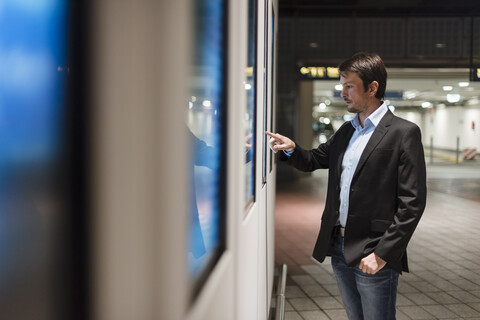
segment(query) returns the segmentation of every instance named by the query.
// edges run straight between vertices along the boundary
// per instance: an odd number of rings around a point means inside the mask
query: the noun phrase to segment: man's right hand
[[[288,152],[294,151],[295,147],[295,143],[290,139],[289,138],[276,133],[275,134],[270,132],[266,131],[266,134],[272,138],[269,141],[270,148],[276,153],[280,150],[284,150]]]

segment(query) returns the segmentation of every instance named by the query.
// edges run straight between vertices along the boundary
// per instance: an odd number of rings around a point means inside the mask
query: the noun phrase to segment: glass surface
[[[262,133],[266,131],[270,131],[270,128],[268,128],[268,94],[271,78],[267,77],[269,64],[269,40],[268,7],[268,0],[264,0],[264,52],[264,67],[263,71],[264,87],[264,93],[263,116],[263,128]],[[268,140],[266,134],[262,134],[262,173],[263,184],[265,184],[267,180],[267,153],[269,149],[268,144]]]
[[[245,146],[246,184],[245,201],[247,210],[251,203],[255,201],[255,149],[256,134],[255,130],[256,124],[256,77],[257,65],[256,61],[257,41],[256,35],[257,27],[257,0],[248,0],[248,45],[247,64],[245,88],[247,96],[247,105],[245,117]]]
[[[219,0],[204,0],[195,2],[194,25],[193,59],[191,82],[191,94],[188,106],[188,132],[191,143],[190,183],[191,189],[189,235],[189,251],[188,255],[189,273],[194,290],[198,288],[206,277],[223,249],[225,242],[224,236],[225,228],[225,209],[224,205],[225,193],[224,183],[225,171],[225,161],[224,157],[226,153],[224,146],[225,136],[225,101],[226,83],[225,72],[226,68],[225,53],[226,44],[225,21],[225,1]]]
[[[270,91],[270,131],[274,131],[274,91],[275,87],[274,83],[275,75],[274,73],[275,69],[275,63],[274,59],[275,55],[274,53],[275,45],[275,31],[274,27],[275,23],[275,13],[272,6],[270,9],[271,10],[270,33],[269,45],[270,47],[270,73],[269,75],[271,80],[270,85],[271,86]],[[271,149],[269,149],[270,155],[270,173],[273,168],[273,159],[275,158]]]
[[[68,8],[66,1],[54,0],[2,0],[0,4],[0,310],[3,319],[52,319],[58,302],[54,289],[58,284],[61,273],[54,274],[57,263],[60,243],[67,237],[59,235],[65,212],[61,213],[62,197],[59,185],[63,138],[62,134],[66,95]]]

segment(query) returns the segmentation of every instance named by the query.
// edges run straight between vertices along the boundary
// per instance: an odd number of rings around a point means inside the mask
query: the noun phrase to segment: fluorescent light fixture
[[[324,103],[320,103],[319,108],[323,110],[324,109],[326,109],[326,104]]]
[[[335,84],[335,90],[338,91],[342,91],[343,87],[341,84],[337,84],[336,86]]]
[[[422,108],[428,108],[432,107],[432,104],[429,102],[424,102],[420,105],[422,105]]]
[[[465,87],[469,86],[469,82],[460,82],[457,84],[461,87]]]
[[[418,92],[413,90],[411,91],[406,91],[404,94],[404,95],[406,99],[410,99],[415,98],[418,94]]]
[[[325,118],[323,122],[328,125],[328,124],[332,123],[331,122],[329,118]]]
[[[443,90],[445,91],[449,91],[453,90],[453,86],[443,86]]]
[[[460,101],[460,95],[458,94],[447,94],[447,101],[450,103],[454,103]]]
[[[205,108],[211,108],[212,104],[211,106],[211,101],[207,100],[204,100],[202,104]]]

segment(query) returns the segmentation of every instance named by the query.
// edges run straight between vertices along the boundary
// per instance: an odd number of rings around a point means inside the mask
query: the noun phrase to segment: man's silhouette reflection
[[[206,184],[202,185],[203,182],[195,181],[195,166],[206,167],[217,173],[220,168],[220,149],[217,147],[208,146],[206,142],[200,139],[188,127],[188,135],[191,143],[192,161],[190,168],[190,201],[191,205],[190,214],[190,233],[189,246],[191,254],[197,259],[204,255],[206,251],[205,241],[202,232],[199,215],[198,205],[199,199],[197,199],[196,186],[203,189],[218,188],[218,186],[210,186]],[[245,163],[252,161],[253,157],[252,142],[251,144],[252,134],[245,137]]]
[[[190,229],[190,240],[189,247],[191,252],[195,258],[199,258],[206,253],[206,249],[199,218],[199,214],[197,202],[195,183],[195,177],[194,166],[201,166],[209,168],[213,170],[218,166],[217,161],[218,163],[217,157],[218,151],[216,148],[209,146],[202,140],[195,136],[189,128],[188,129],[189,138],[192,148],[192,162],[190,176],[190,187],[191,185],[190,194],[191,199],[190,222],[191,220]]]

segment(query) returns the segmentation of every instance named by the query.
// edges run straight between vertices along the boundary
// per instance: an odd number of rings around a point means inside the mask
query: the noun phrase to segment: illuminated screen
[[[275,76],[274,73],[275,68],[274,53],[274,49],[275,31],[274,27],[275,23],[275,13],[272,6],[270,7],[271,11],[270,34],[269,42],[270,54],[270,73],[269,75],[271,80],[270,83],[270,130],[274,131],[274,88],[275,90],[274,83]],[[275,158],[271,149],[269,149],[270,155],[270,173],[273,168],[273,159]]]
[[[268,127],[268,92],[270,84],[272,77],[267,77],[269,62],[269,43],[268,12],[268,1],[265,1],[264,22],[264,70],[263,74],[264,84],[264,90],[263,121],[263,128],[262,132],[273,130]],[[266,183],[267,175],[267,153],[270,149],[268,146],[268,140],[266,135],[262,133],[262,164],[263,162],[262,171],[263,183]]]
[[[3,319],[55,319],[54,287],[60,276],[55,267],[54,255],[57,241],[54,236],[60,217],[61,198],[57,185],[62,140],[61,136],[64,101],[66,97],[67,29],[67,2],[58,0],[2,0],[0,4],[0,311]]]
[[[193,71],[191,83],[191,93],[188,109],[188,132],[191,142],[190,184],[191,188],[190,210],[189,255],[189,272],[194,292],[198,290],[220,255],[225,245],[225,207],[224,203],[225,195],[225,160],[226,152],[225,143],[226,79],[225,74],[226,66],[225,55],[226,45],[225,14],[225,1],[219,0],[204,0],[195,2],[194,42]]]
[[[255,200],[255,173],[256,169],[255,156],[255,144],[256,138],[255,134],[256,118],[256,87],[257,83],[256,79],[257,65],[257,53],[256,55],[257,47],[256,43],[257,39],[256,35],[257,29],[257,0],[248,0],[248,42],[246,79],[245,88],[247,96],[247,107],[244,121],[246,149],[246,159],[245,163],[246,181],[245,200],[247,212],[250,206]]]

